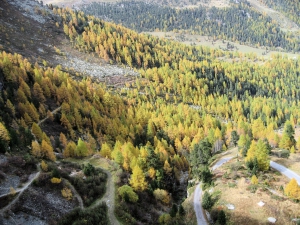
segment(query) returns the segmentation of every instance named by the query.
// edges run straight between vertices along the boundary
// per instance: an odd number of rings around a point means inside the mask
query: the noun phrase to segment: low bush
[[[207,210],[209,210],[213,205],[213,201],[209,193],[208,192],[204,192],[204,194],[202,200],[202,207]]]
[[[115,209],[115,213],[117,217],[121,222],[122,220],[124,224],[128,225],[132,225],[136,224],[136,219],[132,217],[128,211],[124,211],[127,209],[127,205],[124,203],[120,203],[122,204],[116,204]]]
[[[101,169],[97,168],[98,169],[94,168],[94,166],[92,170],[91,167],[92,165],[88,164],[91,166],[88,166],[90,171],[88,172],[89,176],[86,176],[84,180],[82,177],[74,177],[70,178],[71,183],[75,186],[76,189],[83,199],[85,206],[89,206],[93,203],[95,199],[102,197],[106,190],[106,188],[107,174],[102,171]]]
[[[109,220],[107,214],[107,207],[105,203],[103,203],[91,209],[87,209],[83,210],[79,208],[77,208],[73,210],[64,216],[59,220],[58,225],[68,225],[72,224],[81,225],[90,224],[105,225],[109,224]]]

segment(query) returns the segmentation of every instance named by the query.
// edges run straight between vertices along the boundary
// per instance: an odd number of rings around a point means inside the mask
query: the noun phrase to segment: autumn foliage
[[[296,179],[292,178],[290,182],[287,185],[284,190],[284,193],[289,197],[296,200],[300,200],[300,187],[297,182]]]

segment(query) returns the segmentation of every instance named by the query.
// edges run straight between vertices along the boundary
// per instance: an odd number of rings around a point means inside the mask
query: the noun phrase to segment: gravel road
[[[197,220],[197,225],[208,225],[208,224],[205,218],[201,203],[202,201],[202,194],[201,183],[199,183],[196,187],[194,195],[194,209],[196,214]],[[212,172],[213,171],[224,164],[225,163],[232,159],[232,157],[221,158],[212,168]]]
[[[287,168],[279,164],[272,161],[270,161],[270,166],[274,169],[278,171],[290,179],[295,178],[297,181],[298,185],[300,185],[300,176],[294,172]]]

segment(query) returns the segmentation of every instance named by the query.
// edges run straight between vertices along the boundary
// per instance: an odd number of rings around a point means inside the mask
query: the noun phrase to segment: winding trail
[[[71,190],[74,195],[74,197],[76,197],[79,203],[80,208],[83,209],[84,209],[84,206],[83,201],[81,197],[75,188],[68,180],[64,179],[66,184]]]
[[[108,215],[110,222],[111,225],[120,225],[120,223],[115,216],[114,212],[115,206],[115,187],[113,179],[111,174],[110,171],[107,170],[101,167],[98,168],[101,168],[107,175],[106,192],[102,198],[97,200],[93,205],[89,207],[91,209],[104,202],[105,202],[108,208]]]
[[[226,157],[224,158],[223,158],[216,162],[216,164],[212,167],[212,171],[213,171],[221,166],[226,163],[234,157]]]
[[[104,203],[107,205],[108,209],[108,217],[111,225],[121,225],[121,224],[116,217],[114,213],[115,205],[115,185],[112,173],[107,169],[106,169],[99,165],[93,165],[94,164],[89,161],[91,160],[88,160],[83,162],[84,164],[89,163],[91,163],[95,168],[99,168],[103,170],[107,175],[106,187],[106,191],[102,198],[97,199],[91,206],[87,207],[84,207],[83,205],[83,209],[91,209],[91,210],[97,206],[102,203]],[[79,194],[78,196],[80,198],[81,198]]]
[[[16,190],[17,195],[14,199],[13,201],[12,201],[6,206],[0,210],[0,215],[4,213],[6,211],[10,209],[12,205],[16,203],[19,199],[22,194],[31,184],[40,174],[40,171],[34,174],[30,175],[31,177],[30,181],[25,184],[24,187],[21,188]],[[6,193],[8,194],[1,195],[0,197],[2,197],[10,195],[10,193]]]
[[[57,113],[57,112],[61,110],[61,106],[55,109],[51,112],[53,115]],[[49,117],[50,116],[46,116],[46,117],[38,122],[38,126],[39,125],[46,121]]]
[[[25,185],[21,188],[16,189],[15,191],[17,195],[8,205],[1,209],[0,210],[0,215],[1,215],[6,211],[10,209],[19,199],[20,197],[23,193],[32,183],[40,174],[40,168],[38,164],[37,166],[39,171],[37,173],[33,174],[30,175],[29,180]],[[81,208],[83,208],[83,203],[81,198],[78,194],[77,192],[72,185],[69,185],[76,196],[79,202]],[[46,117],[38,122],[38,125],[42,124],[45,121],[50,117],[48,116],[46,116]],[[52,111],[51,113],[54,114],[61,110],[61,106]],[[11,194],[10,192],[0,196],[0,198],[3,197],[10,195]],[[35,137],[35,135],[34,135],[31,130],[32,135]]]

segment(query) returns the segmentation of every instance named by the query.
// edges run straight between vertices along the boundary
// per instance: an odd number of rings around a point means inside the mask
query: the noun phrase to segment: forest
[[[297,24],[299,27],[300,23],[300,17],[299,19],[300,11],[300,2],[296,0],[287,0],[283,1],[279,0],[259,0],[263,3],[271,8],[275,9],[282,13]]]
[[[299,123],[300,77],[300,59],[289,59],[281,55],[273,55],[271,60],[259,64],[245,59],[242,54],[237,56],[231,55],[230,61],[221,61],[218,57],[227,56],[225,52],[204,47],[189,46],[144,34],[140,34],[125,27],[76,11],[49,6],[60,19],[57,23],[75,49],[102,58],[109,63],[121,66],[126,65],[138,71],[140,75],[133,83],[127,83],[123,89],[117,89],[95,82],[91,78],[70,75],[59,66],[53,68],[36,63],[34,65],[20,55],[1,51],[0,56],[0,79],[1,85],[0,108],[0,152],[24,152],[29,153],[39,160],[46,160],[49,164],[57,159],[55,153],[61,152],[63,157],[79,159],[96,154],[115,162],[122,171],[117,193],[119,203],[116,209],[116,214],[120,220],[130,224],[141,222],[145,224],[185,224],[184,212],[181,204],[184,198],[176,198],[182,172],[189,171],[191,177],[199,177],[205,182],[210,182],[210,175],[207,169],[207,163],[213,160],[214,154],[235,145],[239,146],[241,155],[246,159],[249,168],[263,171],[268,169],[269,146],[278,147],[290,152],[300,149],[300,141],[293,138],[294,126]],[[72,183],[77,187],[86,187],[92,190],[83,204],[91,205],[93,197],[103,192],[103,186],[99,192],[88,183],[91,179],[84,182],[73,179]],[[89,217],[89,212],[75,210],[61,220],[61,224],[67,224],[69,220],[80,215],[79,222]],[[279,38],[288,50],[294,41],[283,38],[282,33],[269,23],[271,31],[274,27],[274,37]],[[39,124],[39,120],[49,117],[51,126],[58,128],[51,132]],[[152,217],[144,217],[150,204],[154,209],[158,202],[165,214],[161,214],[155,210],[151,211]],[[94,170],[95,185],[106,179],[103,174],[98,176]],[[191,11],[175,11],[159,8],[171,11],[165,15],[187,13]],[[284,126],[284,132],[281,136],[273,130]],[[210,14],[211,18],[222,14],[222,11]],[[60,107],[60,112],[54,115],[50,112]],[[95,210],[107,210],[104,204]],[[201,15],[197,8],[194,16]],[[91,222],[98,219],[90,217]],[[85,190],[78,190],[82,195]],[[266,19],[262,17],[262,24]],[[171,210],[166,212],[165,207]]]
[[[299,41],[296,35],[291,33],[286,33],[280,30],[279,25],[268,16],[254,10],[246,0],[239,3],[231,3],[231,7],[223,8],[215,8],[217,7],[208,8],[201,6],[195,8],[177,9],[166,6],[161,6],[156,4],[140,2],[126,2],[117,3],[93,3],[84,7],[83,11],[87,14],[91,14],[103,19],[117,23],[139,32],[152,31],[187,31],[192,34],[196,34],[209,36],[215,39],[223,39],[258,47],[263,46],[274,49],[279,47],[285,50],[299,52]]]

